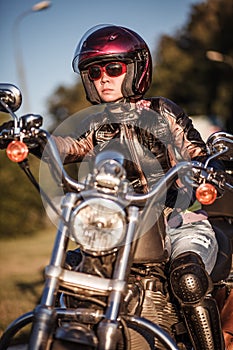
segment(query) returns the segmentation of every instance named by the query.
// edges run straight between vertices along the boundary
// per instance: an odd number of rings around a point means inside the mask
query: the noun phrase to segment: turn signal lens
[[[26,144],[20,141],[12,141],[8,146],[6,150],[7,155],[10,160],[14,162],[21,162],[27,157],[29,152]]]
[[[196,193],[196,197],[199,202],[204,205],[209,205],[213,203],[216,199],[217,195],[217,191],[215,187],[212,185],[208,183],[204,184],[202,184],[197,188]]]

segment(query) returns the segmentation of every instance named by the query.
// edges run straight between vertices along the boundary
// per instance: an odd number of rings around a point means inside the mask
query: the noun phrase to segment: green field
[[[0,322],[0,335],[8,324],[23,313],[32,310],[40,299],[41,292],[43,285],[43,273],[45,266],[49,263],[50,255],[53,246],[53,242],[55,235],[55,227],[51,226],[51,228],[30,237],[25,237],[14,240],[0,240],[0,313],[1,317]]]

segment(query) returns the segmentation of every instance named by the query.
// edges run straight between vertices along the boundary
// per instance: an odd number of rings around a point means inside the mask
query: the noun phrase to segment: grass
[[[14,240],[0,240],[0,313],[1,317],[0,322],[0,335],[9,323],[22,314],[33,309],[40,299],[44,279],[43,278],[43,272],[45,267],[49,262],[55,235],[55,227],[51,226],[48,230],[39,232],[31,237],[25,237]]]

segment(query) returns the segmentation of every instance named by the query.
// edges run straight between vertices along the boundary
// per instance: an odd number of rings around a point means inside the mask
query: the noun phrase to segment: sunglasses
[[[117,77],[125,73],[127,69],[127,67],[125,63],[121,62],[111,62],[104,65],[105,66],[97,65],[93,65],[88,68],[88,74],[90,79],[93,80],[99,80],[102,76],[104,71],[109,77]]]

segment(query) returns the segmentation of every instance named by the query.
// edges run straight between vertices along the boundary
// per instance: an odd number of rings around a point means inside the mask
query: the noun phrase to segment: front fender
[[[29,312],[24,314],[19,317],[12,322],[7,328],[3,334],[0,340],[0,350],[6,350],[9,346],[13,337],[17,334],[16,333],[30,323],[32,323],[34,315],[33,311],[31,311]]]

